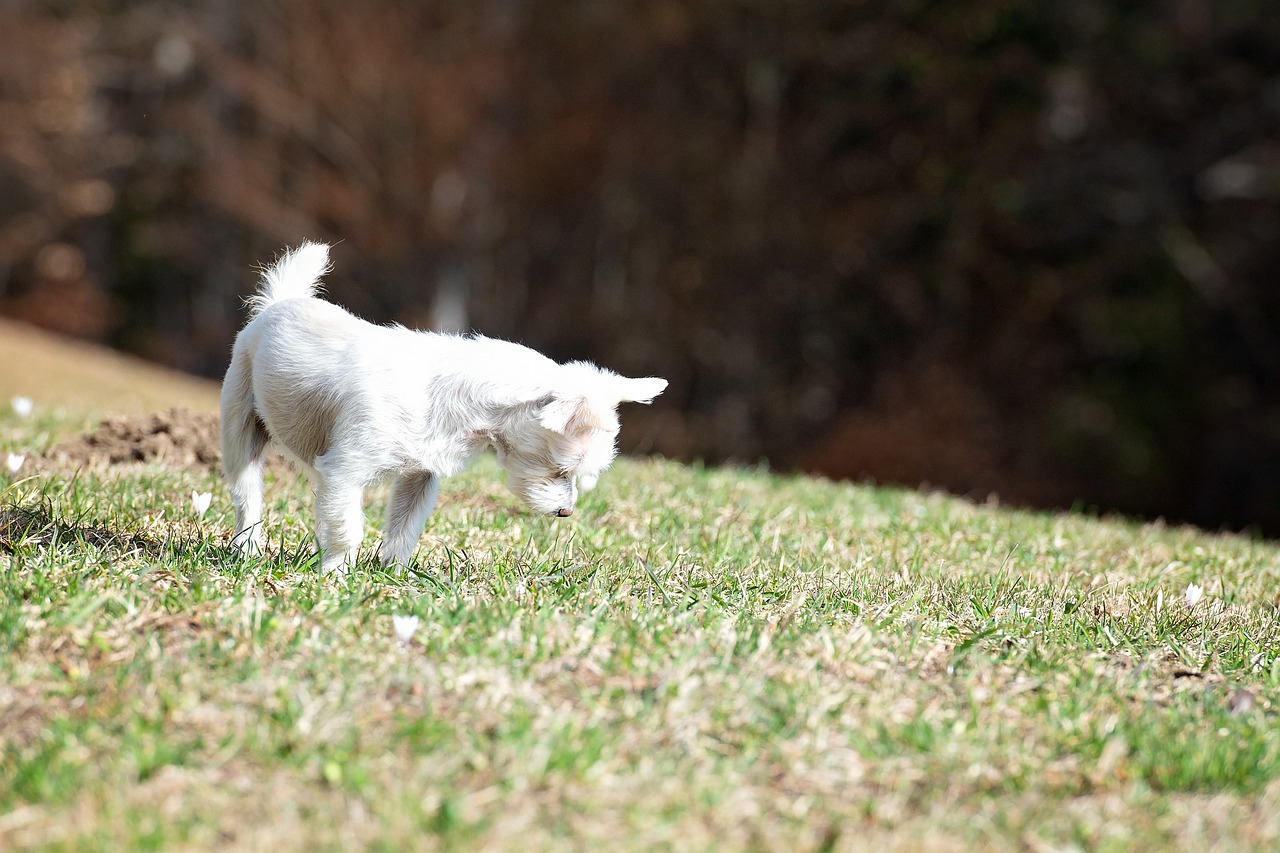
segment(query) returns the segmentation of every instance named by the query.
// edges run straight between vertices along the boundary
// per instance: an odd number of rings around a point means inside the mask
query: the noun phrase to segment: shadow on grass
[[[0,553],[16,554],[25,549],[66,546],[94,548],[107,553],[113,559],[134,556],[156,561],[176,560],[172,565],[216,566],[236,576],[254,572],[256,567],[270,573],[285,572],[315,571],[316,554],[304,545],[296,549],[287,549],[282,545],[262,564],[239,557],[226,544],[191,531],[176,531],[159,538],[112,528],[97,521],[68,517],[49,504],[34,505],[0,504]]]
[[[19,547],[32,545],[51,546],[67,540],[118,553],[140,553],[154,557],[178,543],[157,541],[139,534],[116,532],[98,525],[60,518],[52,507],[0,506],[0,552],[15,553]]]

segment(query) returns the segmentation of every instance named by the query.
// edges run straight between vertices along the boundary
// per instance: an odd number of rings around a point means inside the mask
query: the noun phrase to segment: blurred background
[[[287,0],[151,2],[0,1],[0,313],[209,377],[221,376],[256,266],[303,239],[336,241],[331,297],[368,319],[514,338],[558,358],[587,357],[629,374],[666,376],[672,384],[654,407],[626,411],[623,449],[919,486],[1043,507],[1078,506],[1280,534],[1280,22],[1273,0],[969,0],[812,0]]]

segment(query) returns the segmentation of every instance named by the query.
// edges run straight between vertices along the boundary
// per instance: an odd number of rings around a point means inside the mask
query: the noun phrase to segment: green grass
[[[277,467],[268,494],[271,547],[266,558],[238,563],[227,556],[231,507],[213,472],[140,468],[74,472],[43,467],[0,482],[0,848],[436,849],[1263,849],[1280,844],[1280,613],[1280,548],[1257,539],[1078,516],[1020,512],[943,497],[731,470],[620,460],[570,520],[529,517],[503,492],[492,461],[449,483],[410,573],[397,578],[364,559],[345,583],[316,576],[305,483]],[[56,426],[0,418],[0,451],[43,444]],[[417,614],[421,626],[407,645],[394,636],[392,614]],[[211,512],[198,521],[189,503],[192,489],[215,491]],[[1206,590],[1194,608],[1183,597],[1189,582]]]

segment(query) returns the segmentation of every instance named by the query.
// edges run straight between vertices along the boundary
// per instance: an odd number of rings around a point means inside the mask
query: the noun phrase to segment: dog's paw
[[[248,558],[260,556],[262,553],[262,545],[259,536],[253,535],[243,532],[232,539],[232,550],[239,558]]]

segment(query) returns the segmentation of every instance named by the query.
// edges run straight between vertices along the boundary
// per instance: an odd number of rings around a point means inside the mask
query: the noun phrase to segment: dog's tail
[[[251,318],[255,317],[270,305],[286,299],[312,297],[316,295],[320,289],[319,279],[331,269],[329,258],[329,248],[325,243],[307,242],[287,251],[271,266],[263,270],[259,291],[246,300]]]

